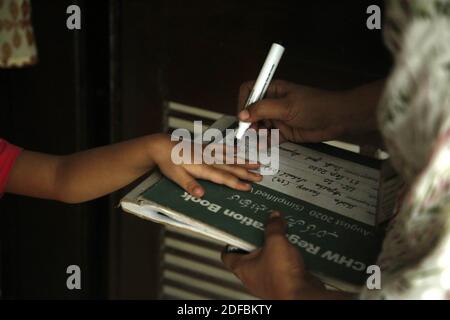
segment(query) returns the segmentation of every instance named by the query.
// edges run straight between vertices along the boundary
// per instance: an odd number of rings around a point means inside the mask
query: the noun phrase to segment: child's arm
[[[170,157],[172,148],[174,144],[166,134],[148,136],[112,145],[97,148],[64,156],[56,156],[28,151],[24,151],[17,159],[9,177],[6,187],[7,192],[47,199],[52,199],[69,203],[77,203],[87,201],[110,193],[130,183],[158,165],[163,173],[173,180],[186,190],[195,196],[202,196],[204,192],[200,185],[196,182],[195,178],[207,179],[217,183],[221,183],[240,190],[249,190],[251,186],[239,180],[259,181],[262,177],[247,170],[256,168],[248,165],[243,167],[233,166],[181,165],[173,164]]]

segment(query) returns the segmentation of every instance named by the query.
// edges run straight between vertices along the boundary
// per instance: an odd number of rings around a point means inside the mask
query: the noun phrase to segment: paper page
[[[269,188],[296,198],[319,206],[342,215],[370,225],[375,225],[375,218],[377,207],[377,199],[380,174],[378,170],[360,164],[292,143],[284,143],[279,146],[279,171],[273,175],[266,175],[259,184]],[[247,154],[258,152],[256,148],[246,145]]]

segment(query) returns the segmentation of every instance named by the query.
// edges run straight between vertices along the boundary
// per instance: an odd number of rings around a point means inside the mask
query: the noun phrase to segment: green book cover
[[[364,284],[367,277],[366,268],[375,263],[381,245],[382,231],[373,226],[363,223],[258,184],[254,184],[250,192],[239,191],[205,181],[200,181],[206,192],[202,198],[193,197],[167,178],[161,177],[148,188],[139,191],[135,198],[141,207],[147,206],[160,212],[169,213],[172,219],[179,219],[187,224],[199,224],[209,235],[230,243],[230,238],[242,240],[232,243],[246,250],[262,246],[264,239],[264,226],[272,210],[279,210],[288,223],[287,236],[290,242],[301,251],[307,268],[333,286],[340,288],[356,287]],[[128,208],[122,204],[125,210],[137,213],[137,209]],[[224,238],[223,233],[230,237]]]

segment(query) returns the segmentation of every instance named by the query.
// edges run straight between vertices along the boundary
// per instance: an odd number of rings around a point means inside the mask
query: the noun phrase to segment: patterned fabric
[[[19,67],[36,63],[37,59],[37,55],[33,31],[31,23],[31,8],[29,0],[0,0],[0,67]]]
[[[450,0],[392,0],[388,5],[384,28],[385,42],[395,57],[395,67],[388,80],[385,92],[378,110],[379,124],[394,165],[407,182],[408,188],[396,216],[390,224],[378,262],[382,272],[381,290],[364,290],[360,297],[364,299],[450,299]]]

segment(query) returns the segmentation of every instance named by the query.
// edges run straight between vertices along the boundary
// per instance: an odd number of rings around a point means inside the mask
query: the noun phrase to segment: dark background
[[[105,0],[89,1],[41,0],[32,2],[32,13],[39,58],[38,65],[21,69],[0,70],[0,136],[24,148],[48,153],[65,154],[142,135],[161,131],[164,127],[164,100],[172,100],[231,114],[235,111],[239,84],[255,78],[272,42],[281,41],[287,48],[277,73],[277,77],[303,84],[332,89],[344,89],[387,76],[391,62],[382,42],[381,31],[366,29],[367,7],[372,4],[384,5],[382,1],[347,0],[343,1],[213,0],[184,1],[180,0]],[[160,280],[159,251],[162,232],[160,227],[123,213],[116,206],[126,189],[109,196],[83,204],[71,205],[7,195],[0,201],[1,271],[1,286],[3,299],[44,298],[100,298],[155,298],[159,296]],[[69,291],[66,287],[66,267],[72,264],[80,265],[82,272],[82,290]],[[78,3],[82,13],[82,31],[71,31],[66,28],[66,7]]]

